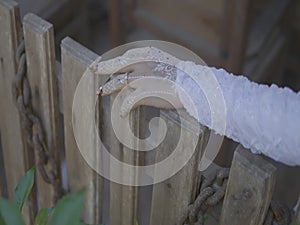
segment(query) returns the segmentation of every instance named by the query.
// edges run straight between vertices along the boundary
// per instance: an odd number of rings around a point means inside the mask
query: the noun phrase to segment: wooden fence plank
[[[30,167],[34,165],[34,154],[25,143],[25,139],[23,139],[19,112],[14,104],[12,93],[12,82],[17,70],[16,65],[16,54],[15,54],[17,46],[20,40],[20,19],[18,6],[16,2],[8,0],[0,0],[0,25],[1,29],[0,36],[0,41],[1,45],[0,52],[0,94],[1,98],[0,111],[0,122],[1,136],[7,181],[7,187],[10,200],[13,198],[13,192],[16,185],[20,179]],[[30,198],[28,204],[26,204],[23,211],[26,224],[33,224],[33,216],[36,210],[35,198],[33,193]]]
[[[110,29],[111,43],[112,47],[116,47],[124,42],[124,33],[125,29],[124,25],[125,25],[122,18],[122,9],[123,9],[121,0],[111,0],[110,2],[109,0],[110,6],[110,16],[109,21],[110,25]]]
[[[80,189],[86,187],[84,214],[83,217],[84,221],[91,224],[101,223],[102,201],[102,191],[103,179],[93,170],[89,166],[80,153],[73,134],[72,117],[72,105],[75,91],[79,81],[87,68],[98,56],[95,54],[69,38],[65,38],[62,42],[61,46],[62,50],[62,73],[63,85],[62,89],[63,95],[64,129],[65,133],[65,144],[66,154],[67,172],[70,190],[75,191]],[[90,139],[85,142],[87,147],[89,147],[93,149],[97,147],[94,142],[90,143]],[[96,92],[95,87],[87,87],[87,90],[91,90]],[[87,101],[92,102],[95,100],[93,99],[87,99]],[[83,118],[75,118],[76,121]],[[88,131],[82,130],[83,133]],[[95,107],[94,103],[91,107]]]
[[[247,225],[259,225],[263,224],[270,202],[273,192],[275,181],[275,174],[276,168],[271,164],[262,159],[259,155],[254,155],[247,150],[240,146],[235,151],[233,160],[224,201],[220,221],[220,225],[230,224],[234,225],[238,225],[242,224]]]
[[[273,30],[274,31],[279,25],[287,11],[287,9],[291,2],[291,0],[282,1],[280,0],[272,0],[268,1],[261,14],[253,21],[253,25],[249,31],[249,36],[247,41],[247,45],[246,56],[251,57],[259,53],[268,40],[269,37]]]
[[[199,187],[200,172],[198,170],[199,163],[207,140],[207,136],[204,127],[200,127],[199,139],[194,153],[186,165],[177,173],[172,177],[164,181],[153,186],[153,191],[151,212],[150,221],[150,225],[161,224],[179,224],[179,222],[182,218],[185,210],[195,199],[197,190]],[[182,135],[185,142],[180,147],[182,151],[186,152],[188,148],[193,148],[193,143],[197,134],[194,132],[193,127],[198,124],[195,119],[190,117],[186,112],[182,111],[184,120],[179,122],[173,111],[161,111],[161,118],[166,121],[168,134],[162,144],[158,147],[156,158],[156,162],[160,161],[165,158],[168,157],[175,148],[178,143],[179,136]],[[182,134],[181,133],[181,126],[184,126]],[[161,171],[156,171],[156,173],[161,173]],[[175,164],[180,162],[174,162]]]
[[[52,154],[56,162],[58,175],[59,187],[61,185],[60,153],[62,150],[62,143],[59,134],[58,86],[55,57],[53,25],[45,21],[33,14],[27,14],[24,18],[23,22],[26,53],[26,57],[28,77],[29,84],[31,88],[31,100],[34,113],[39,116],[42,125],[44,129],[44,133],[48,151]],[[54,205],[54,198],[60,196],[56,196],[54,187],[51,184],[45,183],[38,169],[37,174],[37,185],[39,196],[39,203],[41,208],[48,207]],[[38,161],[38,155],[36,152],[36,158]]]
[[[6,177],[4,162],[3,157],[3,150],[1,140],[1,131],[0,133],[0,196],[2,196],[6,198],[8,198],[7,186]]]
[[[257,82],[270,84],[273,83],[280,83],[282,80],[283,74],[285,67],[285,58],[287,57],[288,49],[288,39],[286,35],[278,28],[274,29],[272,35],[269,35],[268,40],[264,45],[260,48],[259,53],[255,58],[250,59],[246,61],[243,70],[243,74],[248,77],[253,81]]]
[[[139,187],[118,184],[114,182],[110,182],[110,225],[122,225],[135,224],[136,221],[138,221],[138,197]],[[123,162],[134,166],[139,165],[139,161],[142,161],[139,151],[135,151],[122,145],[113,132],[116,132],[111,128],[110,152],[119,160]],[[141,127],[143,123],[143,117],[142,119],[143,111],[142,107],[140,107],[131,111],[129,116],[130,126],[134,135],[139,138],[141,131]],[[130,176],[135,182],[138,176],[138,172],[134,171]],[[118,132],[128,132],[120,127]],[[115,99],[115,94],[111,98],[111,104]],[[128,175],[124,175],[124,171],[118,171],[118,173],[123,174],[123,176],[128,176]],[[116,170],[116,168],[111,167],[110,170]],[[140,143],[135,143],[133,144],[137,145]]]
[[[227,64],[226,69],[236,74],[240,74],[242,71],[242,67],[244,62],[246,47],[248,31],[249,15],[249,6],[252,1],[246,0],[234,0],[233,8],[231,12],[233,16],[230,16],[231,20],[230,35],[230,40],[228,44],[229,56]]]

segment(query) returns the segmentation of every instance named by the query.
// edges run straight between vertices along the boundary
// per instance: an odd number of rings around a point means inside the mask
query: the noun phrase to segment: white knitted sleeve
[[[179,62],[176,66],[186,73],[178,72],[176,80],[176,84],[182,87],[185,91],[189,93],[196,107],[198,115],[195,115],[185,95],[179,94],[180,99],[187,111],[193,116],[197,118],[200,123],[231,139],[238,142],[255,153],[261,153],[277,161],[293,166],[300,165],[300,92],[296,93],[288,88],[280,88],[275,85],[270,86],[258,84],[250,81],[245,76],[236,76],[227,72],[222,69],[211,68],[189,62]],[[222,131],[217,123],[212,127],[210,105],[207,100],[206,96],[197,83],[203,83],[207,76],[211,76],[213,73],[219,85],[220,90],[223,95],[226,111],[226,128]]]

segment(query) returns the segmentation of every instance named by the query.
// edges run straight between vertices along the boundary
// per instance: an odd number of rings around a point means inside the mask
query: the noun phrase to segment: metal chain
[[[194,225],[205,225],[205,220],[204,215],[209,207],[213,207],[219,204],[223,200],[226,191],[230,168],[224,168],[215,171],[213,175],[203,179],[200,190],[200,192],[193,204],[189,205],[183,215],[179,222],[179,225],[185,224]],[[291,211],[287,207],[272,200],[266,217],[263,225],[286,225],[290,224],[291,220]]]
[[[208,177],[203,180],[201,185],[200,192],[193,204],[189,205],[183,215],[179,222],[180,225],[184,224],[195,225],[204,225],[204,215],[208,208],[216,205],[221,202],[225,195],[226,187],[230,169],[228,168],[223,168],[223,169],[216,171],[213,176]]]
[[[266,217],[264,223],[264,225],[287,225],[291,223],[291,213],[290,209],[286,206],[276,201],[274,201],[272,200]]]
[[[58,166],[55,160],[52,151],[47,150],[47,145],[45,140],[43,128],[39,118],[33,111],[31,101],[31,92],[29,83],[27,77],[27,69],[24,40],[22,39],[18,47],[16,52],[17,72],[12,84],[12,91],[14,100],[21,117],[21,125],[25,139],[30,148],[31,148],[38,153],[38,158],[37,167],[42,177],[45,182],[52,185],[54,189],[55,193],[53,200],[55,204],[59,198],[63,195],[63,190],[60,184],[58,173],[59,173]]]

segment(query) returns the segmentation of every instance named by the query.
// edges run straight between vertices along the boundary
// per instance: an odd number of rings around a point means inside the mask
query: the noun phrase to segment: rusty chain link
[[[53,200],[55,204],[59,198],[63,195],[63,190],[60,184],[59,177],[59,171],[58,166],[53,156],[53,152],[48,150],[47,145],[45,140],[43,128],[39,118],[33,111],[31,101],[31,92],[29,83],[27,77],[27,69],[24,40],[22,39],[16,51],[17,72],[12,84],[12,92],[14,101],[17,108],[20,114],[21,118],[21,125],[24,137],[29,147],[33,149],[38,154],[38,158],[37,167],[42,177],[45,182],[52,185],[55,192]]]
[[[291,223],[291,213],[290,209],[286,206],[277,202],[272,200],[269,208],[263,225],[287,225]]]
[[[219,204],[223,200],[226,191],[230,168],[221,168],[223,169],[216,170],[212,176],[206,177],[202,180],[202,183],[200,188],[200,192],[193,204],[189,205],[183,215],[179,222],[179,225],[185,224],[194,225],[205,225],[205,219],[204,215],[209,207],[213,207]],[[272,200],[265,219],[264,225],[289,225],[291,221],[291,211],[287,207],[276,202]]]
[[[229,168],[223,168],[223,169],[216,171],[213,176],[211,176],[203,180],[201,185],[200,192],[193,204],[191,204],[188,208],[187,218],[186,222],[190,225],[204,225],[204,215],[208,208],[216,205],[224,199],[229,173]]]

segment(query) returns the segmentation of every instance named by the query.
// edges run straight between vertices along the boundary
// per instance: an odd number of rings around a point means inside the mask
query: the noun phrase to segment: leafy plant
[[[14,192],[14,202],[18,209],[21,211],[23,207],[24,203],[28,197],[30,193],[34,183],[34,177],[35,167],[33,167],[23,176],[17,185]]]
[[[34,225],[58,225],[56,224],[65,225],[86,225],[80,222],[80,217],[83,208],[84,190],[69,194],[59,200],[56,206],[52,208],[44,208],[39,211],[35,218]],[[25,225],[24,221],[22,218],[21,212],[24,204],[28,198],[33,186],[34,182],[34,177],[35,169],[33,166],[21,179],[17,185],[14,192],[14,198],[13,203],[4,198],[0,197],[0,225]]]
[[[59,224],[70,225],[80,225],[80,217],[83,207],[83,205],[84,191],[78,191],[80,192],[73,193],[68,195],[64,197],[59,201],[55,207],[51,216],[50,217],[49,225],[55,225]]]
[[[20,212],[17,206],[9,201],[1,197],[0,200],[0,224],[3,225],[12,225],[10,224],[19,225],[25,225]]]
[[[45,208],[41,209],[38,213],[35,218],[34,225],[47,225],[49,216],[51,215],[52,209],[53,208]]]

